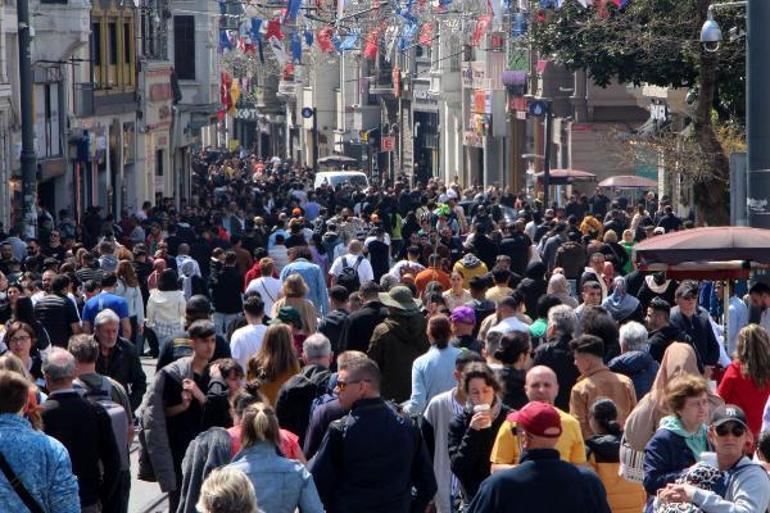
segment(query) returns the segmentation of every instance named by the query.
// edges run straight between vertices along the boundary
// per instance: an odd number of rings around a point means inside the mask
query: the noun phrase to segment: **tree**
[[[696,200],[696,213],[699,220],[711,224],[728,224],[729,161],[715,131],[714,123],[728,123],[743,128],[745,115],[745,48],[743,40],[725,41],[718,54],[705,52],[699,42],[699,33],[712,0],[630,0],[624,8],[618,9],[612,1],[596,2],[600,7],[585,9],[574,0],[567,0],[561,9],[537,11],[530,34],[531,43],[536,50],[572,70],[585,69],[596,85],[605,86],[615,79],[622,83],[651,84],[666,87],[689,87],[697,90],[697,99],[691,121],[693,141],[705,157],[698,160],[708,169],[690,169]],[[738,12],[719,19],[723,27],[737,26],[738,31],[746,24]],[[689,163],[676,163],[686,171]]]

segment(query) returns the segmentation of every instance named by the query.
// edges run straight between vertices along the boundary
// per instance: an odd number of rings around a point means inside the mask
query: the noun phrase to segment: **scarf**
[[[639,306],[639,300],[626,292],[625,281],[622,277],[618,277],[613,281],[614,287],[613,292],[605,299],[602,305],[616,321],[621,321],[627,318],[634,313]]]
[[[696,461],[699,459],[701,454],[707,450],[707,429],[705,424],[700,424],[696,432],[692,433],[685,429],[680,419],[674,415],[669,415],[661,419],[659,428],[671,431],[685,439],[686,444],[693,454]]]

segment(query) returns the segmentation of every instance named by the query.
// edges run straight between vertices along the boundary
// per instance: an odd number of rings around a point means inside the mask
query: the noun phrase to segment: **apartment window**
[[[103,76],[102,43],[102,38],[101,23],[97,22],[92,24],[91,45],[92,71],[93,73],[93,81],[97,88],[103,88],[106,77]]]
[[[174,16],[174,64],[177,77],[182,80],[195,80],[195,20],[194,16]]]
[[[156,150],[155,155],[155,176],[164,176],[164,150]]]
[[[50,158],[61,154],[59,108],[59,83],[41,83],[34,85],[35,123],[35,139],[37,156],[43,158]]]
[[[133,32],[131,23],[127,21],[123,23],[123,59],[122,63],[123,71],[123,78],[122,85],[129,87],[134,85],[134,73],[135,71],[133,65],[134,61],[133,54],[134,50],[133,39]]]
[[[111,22],[108,24],[109,38],[109,65],[118,65],[118,45],[117,26],[115,22]]]

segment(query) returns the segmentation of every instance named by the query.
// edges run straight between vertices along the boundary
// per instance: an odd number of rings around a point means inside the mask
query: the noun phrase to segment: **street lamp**
[[[717,22],[713,18],[712,6],[710,6],[708,10],[707,18],[702,27],[700,35],[700,41],[705,51],[708,52],[713,53],[718,51],[722,40],[722,32]]]

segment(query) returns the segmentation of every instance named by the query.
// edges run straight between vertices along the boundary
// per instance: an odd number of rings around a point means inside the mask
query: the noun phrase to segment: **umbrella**
[[[627,189],[637,188],[648,189],[653,189],[657,188],[657,182],[648,178],[632,175],[622,175],[620,176],[613,176],[599,182],[598,186],[601,187]]]
[[[581,181],[592,181],[596,179],[596,175],[588,172],[574,169],[566,169],[552,169],[549,173],[549,183],[552,185],[566,184]],[[544,176],[544,172],[535,173],[536,180],[542,181]]]
[[[762,264],[770,264],[770,230],[735,226],[725,226],[721,227],[708,227],[674,232],[645,240],[634,246],[634,260],[638,262],[641,268],[655,264],[681,265],[686,262],[722,262],[741,261],[756,262]]]
[[[343,155],[329,155],[318,159],[318,164],[325,165],[340,165],[357,164],[359,160]]]

